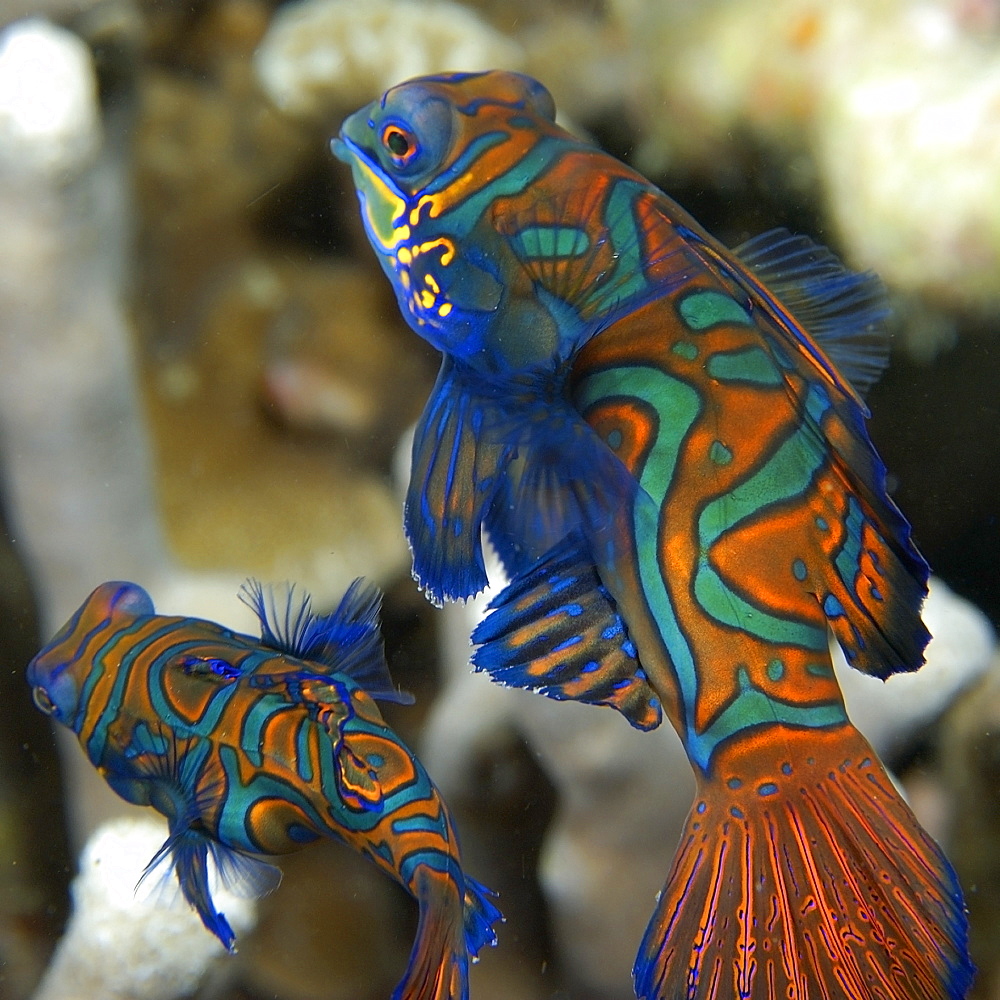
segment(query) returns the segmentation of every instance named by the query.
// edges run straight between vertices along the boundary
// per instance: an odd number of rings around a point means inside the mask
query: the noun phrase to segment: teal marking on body
[[[750,603],[726,585],[708,559],[708,554],[716,541],[746,518],[757,516],[769,506],[799,497],[808,489],[814,476],[827,459],[824,450],[811,426],[805,425],[797,428],[778,446],[763,466],[752,475],[706,505],[698,519],[700,554],[695,580],[695,593],[704,611],[720,623],[737,628],[766,641],[817,650],[826,648],[826,630],[799,620],[782,618]],[[807,411],[811,404],[807,395]]]
[[[533,183],[565,150],[567,143],[543,136],[517,164],[517,169],[502,172],[490,183],[470,194],[437,219],[429,219],[428,208],[422,210],[417,236],[421,241],[441,234],[464,239],[479,221],[482,214],[499,198],[520,194]],[[508,132],[494,131],[479,136],[464,149],[460,158],[449,171],[442,172],[423,189],[423,194],[433,194],[448,187],[458,175],[470,167],[473,160],[493,146],[509,139]],[[381,170],[378,176],[385,176]]]
[[[612,429],[607,435],[606,440],[609,447],[613,450],[618,450],[621,446],[623,442],[623,432],[619,429]]]
[[[698,348],[693,342],[685,340],[680,340],[675,342],[671,349],[673,353],[690,361],[695,359],[698,355]]]
[[[774,783],[768,782],[760,785],[757,790],[759,795],[765,797],[777,794],[778,790],[778,786]]]
[[[309,750],[309,733],[311,728],[306,719],[299,723],[296,738],[296,747],[297,757],[295,764],[297,772],[305,783],[311,783],[313,779],[313,771],[312,760]]]
[[[829,531],[829,525],[825,518],[821,516],[817,516],[815,519],[815,523],[818,529],[824,532]]]
[[[835,567],[841,580],[848,589],[854,592],[855,578],[860,571],[860,564],[862,533],[865,517],[860,505],[854,496],[849,496],[847,515],[844,520],[845,532],[843,545],[834,559]]]
[[[439,820],[424,814],[415,814],[393,820],[391,826],[394,833],[399,834],[411,832],[439,832],[441,825]]]
[[[730,296],[715,290],[703,290],[691,293],[683,298],[678,307],[679,314],[687,326],[694,331],[702,331],[718,324],[726,322],[750,325],[751,321],[749,314],[737,301]]]
[[[709,458],[716,464],[722,466],[728,465],[732,460],[733,455],[731,450],[719,441],[715,440],[711,445],[709,451]]]
[[[317,829],[330,829],[329,824],[319,815],[307,796],[303,795],[293,784],[275,777],[264,771],[255,771],[245,785],[242,780],[238,755],[234,747],[222,745],[217,752],[226,778],[227,794],[222,797],[218,825],[221,837],[246,838],[247,834],[245,822],[248,810],[255,802],[265,799],[274,799],[287,802],[299,808],[310,823]],[[334,797],[329,802],[337,802]]]
[[[621,179],[616,181],[608,200],[604,220],[610,232],[610,236],[616,259],[613,270],[596,282],[593,291],[585,303],[600,314],[611,308],[616,308],[635,295],[649,289],[642,269],[641,240],[637,231],[633,208],[633,198],[642,190],[634,181]]]
[[[107,672],[106,657],[115,653],[115,646],[123,642],[125,652],[121,655],[112,686],[98,712],[98,718],[87,741],[86,750],[91,760],[98,760],[102,756],[106,742],[108,728],[118,717],[139,646],[128,638],[145,627],[146,619],[137,616],[130,625],[112,632],[92,655],[92,665],[81,686],[78,698],[78,710],[72,724],[76,730],[92,707],[91,703],[94,691]],[[173,630],[173,624],[154,633],[154,639]],[[154,699],[154,693],[151,689],[150,696]],[[143,640],[143,645],[151,640]]]
[[[277,705],[272,697],[265,697],[257,700],[250,710],[246,714],[242,725],[241,740],[241,747],[247,758],[255,767],[261,767],[263,760],[261,749],[266,743],[263,735],[264,729],[280,711],[294,708],[293,704]]]
[[[769,355],[760,346],[751,346],[737,351],[715,353],[707,360],[706,371],[714,378],[722,382],[748,383],[763,387],[779,387],[783,382],[782,374]]]
[[[826,647],[826,631],[801,621],[778,617],[749,602],[726,585],[717,572],[708,562],[707,556],[701,556],[696,573],[694,587],[696,597],[701,608],[716,621],[777,645],[790,645],[815,651]]]
[[[805,668],[807,673],[813,676],[824,678],[828,678],[834,675],[832,664],[816,663],[808,663]]]
[[[807,576],[807,568],[805,562],[801,559],[796,558],[792,564],[792,572],[796,580],[803,582]]]
[[[608,396],[632,395],[654,407],[659,420],[658,432],[642,468],[634,470],[640,484],[640,500],[633,508],[633,526],[641,587],[677,675],[687,743],[694,735],[694,708],[698,686],[698,674],[692,651],[680,629],[674,607],[665,585],[657,557],[657,542],[660,508],[671,489],[681,444],[701,411],[700,395],[692,386],[655,368],[644,366],[622,366],[593,374],[581,380],[574,393],[574,403],[581,411]],[[707,758],[699,764],[707,768]]]
[[[727,780],[727,787],[733,790],[741,788],[743,783],[742,780],[736,777],[734,777]]]
[[[781,659],[775,658],[770,661],[767,666],[767,675],[772,682],[778,682],[784,677],[785,665]]]
[[[696,734],[693,746],[688,749],[694,759],[709,761],[713,752],[721,743],[747,728],[762,724],[777,723],[810,728],[827,728],[845,723],[848,718],[841,702],[822,702],[811,704],[790,704],[771,697],[753,685],[744,668],[740,668],[738,674],[739,693],[702,733]]]
[[[578,256],[588,251],[590,247],[589,235],[583,230],[575,227],[537,225],[524,228],[513,236],[514,243],[524,256],[532,258],[561,258]]]
[[[660,508],[667,500],[676,470],[680,447],[701,411],[700,396],[689,384],[648,366],[623,366],[593,374],[581,380],[574,393],[574,403],[581,411],[608,396],[631,395],[654,407],[659,419],[658,433],[642,468],[635,470],[643,495],[653,500],[634,504],[633,527],[641,588],[671,659],[679,684],[685,747],[692,761],[707,772],[716,746],[744,728],[770,722],[819,727],[840,723],[847,719],[841,704],[787,705],[748,685],[704,732],[698,732],[693,718],[700,677],[693,653],[682,632],[657,559]],[[787,453],[807,445],[794,432],[759,473],[707,506],[698,522],[703,553],[715,539],[744,517],[759,511],[763,499],[774,503],[807,486],[810,476],[790,476],[791,470],[802,473],[803,455]],[[770,641],[813,649],[826,649],[826,630],[765,614],[726,589],[704,558],[696,579],[715,594],[699,593],[697,598],[718,610],[718,620],[730,608],[741,628],[751,623]]]

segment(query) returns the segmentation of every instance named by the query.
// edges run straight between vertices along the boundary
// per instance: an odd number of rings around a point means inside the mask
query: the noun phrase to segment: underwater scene
[[[1000,2],[977,0],[3,0],[0,16],[0,1000],[1000,1000],[1000,364]]]

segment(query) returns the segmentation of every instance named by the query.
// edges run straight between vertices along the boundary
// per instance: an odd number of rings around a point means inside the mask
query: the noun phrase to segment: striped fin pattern
[[[576,533],[554,548],[540,563],[501,592],[489,605],[489,613],[472,633],[472,641],[479,645],[472,658],[476,668],[487,672],[501,684],[532,689],[556,699],[570,699],[618,708],[638,729],[652,729],[661,722],[661,706],[642,669],[624,623],[586,551],[583,537]]]
[[[966,918],[956,877],[936,845],[921,830],[862,737],[850,726],[822,736],[788,733],[784,759],[769,772],[754,769],[752,781],[734,776],[746,764],[734,755],[720,762],[722,779],[700,787],[669,877],[634,967],[637,997],[678,1000],[931,1000],[964,996],[973,975],[966,953]]]

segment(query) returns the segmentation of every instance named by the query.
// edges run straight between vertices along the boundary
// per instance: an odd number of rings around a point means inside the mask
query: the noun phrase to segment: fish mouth
[[[330,140],[330,149],[334,157],[340,161],[349,165],[357,154],[354,149],[352,144],[342,134],[334,137]]]

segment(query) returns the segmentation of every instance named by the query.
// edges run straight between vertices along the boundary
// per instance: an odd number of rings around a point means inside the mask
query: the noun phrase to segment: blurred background
[[[405,77],[448,69],[514,68],[535,75],[553,91],[562,121],[644,172],[730,246],[776,225],[814,236],[854,267],[879,272],[894,304],[892,365],[870,394],[871,434],[890,471],[890,486],[936,576],[926,615],[935,635],[925,672],[854,693],[859,720],[903,782],[922,821],[946,846],[967,891],[980,998],[1000,998],[1000,688],[993,630],[1000,621],[1000,9],[996,0],[488,0],[292,0],[0,0],[0,713],[0,999],[197,996],[201,1000],[383,1000],[402,973],[416,921],[410,899],[348,850],[324,843],[283,861],[285,883],[251,912],[235,959],[207,949],[203,963],[157,937],[155,906],[96,938],[79,890],[74,966],[49,966],[71,909],[69,888],[83,844],[112,817],[136,817],[31,706],[23,666],[101,580],[139,581],[164,613],[190,614],[253,630],[234,594],[244,576],[303,584],[327,608],[359,574],[384,586],[386,647],[395,681],[418,696],[415,708],[386,707],[387,720],[422,757],[456,813],[469,873],[501,891],[500,943],[472,972],[478,1000],[626,1000],[630,966],[690,801],[688,769],[671,733],[635,734],[616,714],[495,688],[467,672],[468,636],[478,607],[434,610],[412,584],[401,522],[399,443],[422,409],[438,366],[437,355],[406,328],[361,229],[349,175],[327,146],[346,115]],[[144,923],[156,946],[116,952],[117,935]]]

